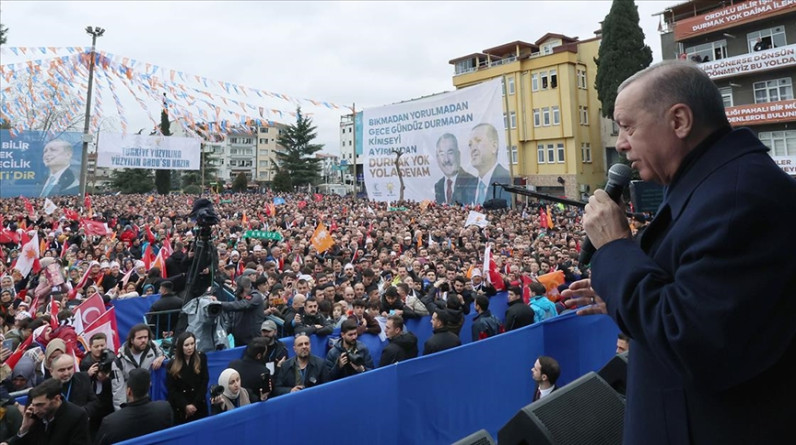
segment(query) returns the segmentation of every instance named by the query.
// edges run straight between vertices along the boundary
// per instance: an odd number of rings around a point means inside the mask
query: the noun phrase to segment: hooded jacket
[[[129,346],[126,342],[122,347],[119,354],[112,364],[112,387],[114,408],[117,412],[121,407],[121,405],[127,402],[126,389],[127,387],[126,382],[130,371],[137,368],[150,369],[155,359],[164,355],[164,353],[158,345],[150,341],[140,358],[140,363],[136,363]]]
[[[412,332],[406,331],[388,340],[389,344],[383,349],[379,365],[381,367],[413,358],[418,356],[417,338]]]

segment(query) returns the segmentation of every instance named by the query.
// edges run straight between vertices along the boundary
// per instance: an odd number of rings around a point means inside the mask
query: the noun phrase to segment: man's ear
[[[691,133],[694,126],[694,114],[690,107],[682,103],[678,103],[669,108],[665,117],[669,123],[675,135],[682,140],[686,139]]]

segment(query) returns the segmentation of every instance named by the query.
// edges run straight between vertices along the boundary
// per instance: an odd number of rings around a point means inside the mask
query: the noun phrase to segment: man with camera
[[[308,298],[304,304],[304,313],[295,315],[292,321],[294,328],[294,332],[299,333],[303,332],[311,335],[313,334],[323,336],[331,334],[333,330],[333,326],[328,321],[325,317],[318,313],[318,302],[313,298]]]
[[[277,370],[274,386],[274,395],[276,396],[299,391],[303,389],[322,384],[328,380],[324,361],[321,357],[311,354],[311,350],[310,337],[305,333],[298,333],[294,340],[294,347],[295,356],[286,360]]]
[[[250,279],[244,276],[238,279],[238,289],[236,290],[237,300],[230,302],[221,302],[221,307],[224,312],[235,312],[234,321],[230,330],[234,337],[236,346],[246,345],[254,338],[259,337],[260,333],[259,329],[265,319],[265,310],[266,304],[263,295],[257,291],[252,289],[252,283]]]
[[[358,336],[357,331],[357,322],[352,319],[348,319],[341,324],[341,337],[332,347],[327,354],[325,366],[329,377],[331,381],[346,377],[373,369],[374,365],[369,351],[365,345],[357,340]]]

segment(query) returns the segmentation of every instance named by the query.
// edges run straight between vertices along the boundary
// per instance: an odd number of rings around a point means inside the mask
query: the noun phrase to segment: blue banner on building
[[[50,133],[38,131],[26,131],[12,136],[8,130],[0,130],[0,197],[43,197],[80,194],[80,172],[82,157],[82,133],[75,132],[63,133]]]

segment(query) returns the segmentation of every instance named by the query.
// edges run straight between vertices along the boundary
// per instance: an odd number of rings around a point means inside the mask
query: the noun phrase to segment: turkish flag
[[[26,211],[32,218],[34,214],[34,210],[32,204],[28,199],[23,197],[24,205]]]
[[[74,323],[75,331],[79,334],[84,331],[87,326],[89,326],[106,311],[103,300],[99,293],[94,293],[92,296],[85,300],[78,306],[74,309]]]
[[[484,262],[483,269],[487,279],[493,285],[497,291],[505,290],[505,284],[503,279],[499,272],[495,262],[492,257],[491,252],[491,246],[487,245],[484,255]]]
[[[78,212],[68,208],[64,208],[63,211],[64,215],[70,220],[79,221],[80,219]]]
[[[100,236],[104,236],[108,234],[108,229],[105,224],[101,222],[88,219],[82,219],[81,222],[85,230],[86,235]]]
[[[317,203],[318,202],[322,201],[323,197],[323,195],[318,193],[315,193],[314,195],[314,199]]]
[[[121,345],[118,333],[117,322],[115,312],[115,308],[111,308],[95,319],[92,323],[85,327],[83,331],[80,335],[85,341],[86,345],[93,334],[101,332],[106,334],[108,344],[107,347],[116,353]]]
[[[147,244],[147,245],[142,256],[142,260],[145,264],[146,269],[149,270],[154,260],[154,255],[152,252],[152,248],[151,244]]]

